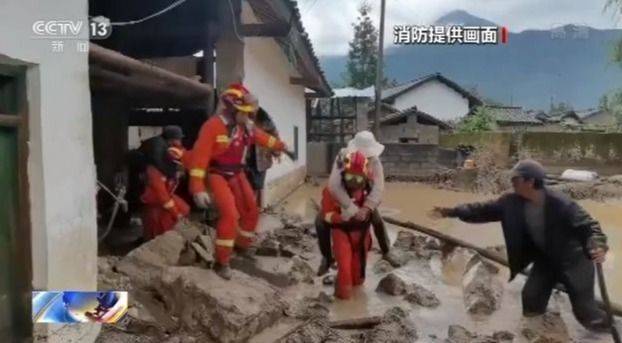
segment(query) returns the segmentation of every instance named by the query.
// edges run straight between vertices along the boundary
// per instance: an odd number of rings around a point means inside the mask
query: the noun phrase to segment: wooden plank
[[[334,321],[329,322],[329,326],[334,329],[351,330],[370,329],[380,324],[383,319],[379,316],[373,316],[371,317],[367,317]]]
[[[293,85],[305,85],[305,86],[309,84],[309,80],[303,77],[290,77],[290,84]]]
[[[251,24],[245,24],[241,25],[240,30],[240,35],[247,37],[286,37],[290,30],[291,26],[286,22],[269,22],[271,23]]]
[[[0,114],[0,126],[9,127],[16,127],[20,125],[22,121],[21,117],[17,115],[12,115]]]

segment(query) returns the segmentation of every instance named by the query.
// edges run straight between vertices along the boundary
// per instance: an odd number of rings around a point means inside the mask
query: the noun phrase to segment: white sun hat
[[[365,130],[357,133],[353,139],[349,141],[347,149],[350,151],[359,151],[363,153],[367,158],[372,157],[377,157],[381,155],[384,150],[385,146],[377,142],[373,134],[369,131]]]

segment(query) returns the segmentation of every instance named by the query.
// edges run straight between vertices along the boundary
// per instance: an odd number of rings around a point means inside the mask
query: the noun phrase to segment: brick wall
[[[455,166],[455,152],[448,149],[441,149],[436,145],[387,143],[383,154],[381,156],[386,176],[396,176],[423,177],[430,176],[444,166],[451,167]]]

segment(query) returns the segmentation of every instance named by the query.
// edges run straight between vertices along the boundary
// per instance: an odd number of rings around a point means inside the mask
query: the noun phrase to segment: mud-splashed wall
[[[558,171],[568,168],[584,168],[597,171],[602,174],[622,174],[622,133],[587,133],[581,132],[577,133],[563,132],[527,132],[514,134],[497,132],[482,133],[456,134],[441,137],[441,146],[454,148],[462,144],[491,150],[496,154],[501,164],[509,165],[519,158],[533,158],[540,161],[552,171]]]

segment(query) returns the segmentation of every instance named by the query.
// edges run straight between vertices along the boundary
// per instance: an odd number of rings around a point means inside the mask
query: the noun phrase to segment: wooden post
[[[376,71],[377,71],[375,89],[375,106],[374,129],[374,134],[377,140],[381,141],[380,132],[380,122],[382,86],[383,76],[383,55],[384,33],[385,10],[386,4],[386,0],[381,0],[381,9],[380,26],[379,33],[378,56]]]
[[[202,66],[201,75],[203,83],[213,85],[215,84],[214,71],[215,56],[214,56],[216,36],[217,26],[215,22],[211,21],[207,23],[207,32],[205,46],[203,50]],[[206,118],[211,115],[215,108],[215,94],[213,93],[208,98],[206,104]],[[213,8],[216,6],[209,6]]]

